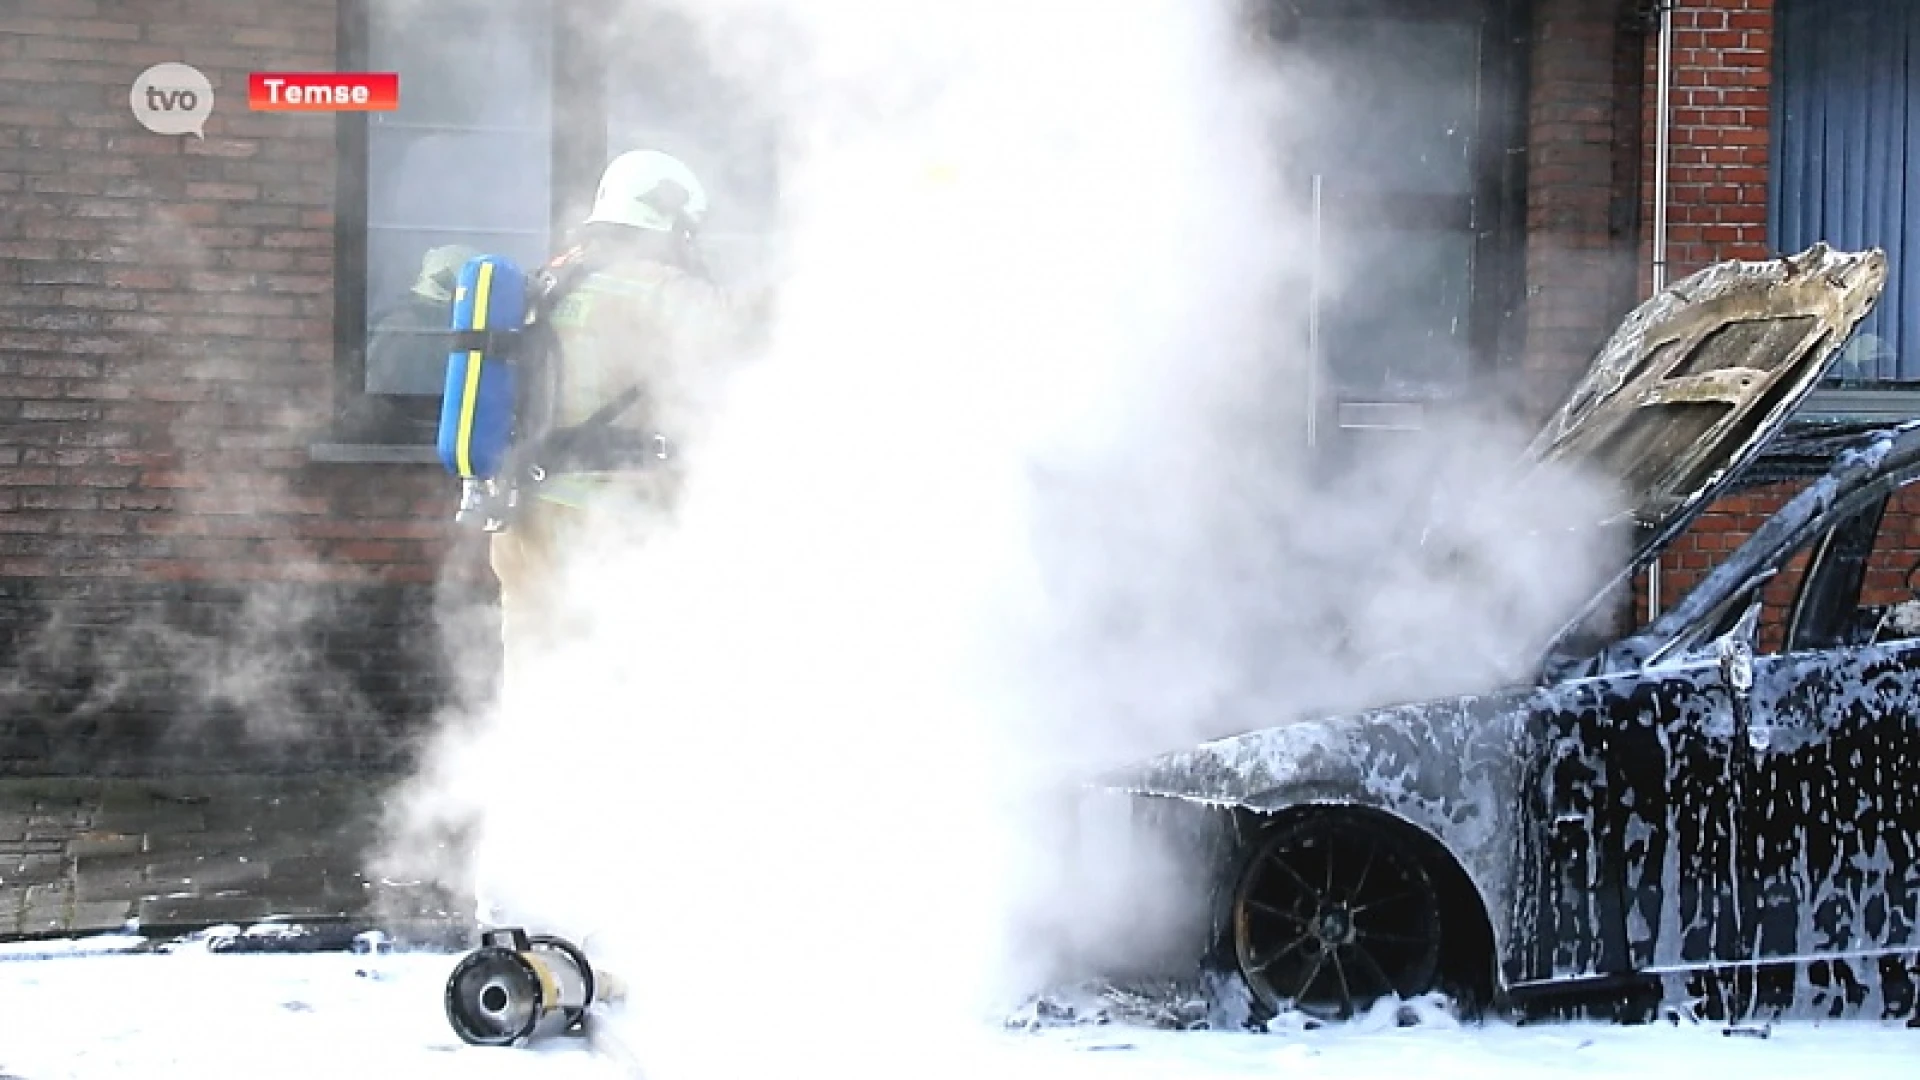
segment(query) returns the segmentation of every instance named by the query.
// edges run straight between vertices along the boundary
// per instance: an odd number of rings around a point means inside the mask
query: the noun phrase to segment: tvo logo
[[[190,65],[168,62],[149,67],[137,77],[130,91],[130,106],[137,121],[150,132],[167,135],[191,134],[204,139],[204,125],[212,110],[214,101],[213,89],[205,74]]]

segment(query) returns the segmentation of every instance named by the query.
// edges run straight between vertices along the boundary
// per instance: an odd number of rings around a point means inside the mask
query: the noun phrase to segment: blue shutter
[[[1773,249],[1791,253],[1821,240],[1840,248],[1882,247],[1889,254],[1890,274],[1887,290],[1874,314],[1861,325],[1834,376],[1845,381],[1920,381],[1920,207],[1911,206],[1920,185],[1908,186],[1909,158],[1920,167],[1920,89],[1914,77],[1920,62],[1920,4],[1912,0],[1779,0],[1776,6],[1774,109],[1770,227]]]

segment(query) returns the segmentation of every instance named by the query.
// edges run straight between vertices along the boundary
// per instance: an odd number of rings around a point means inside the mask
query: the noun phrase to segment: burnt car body
[[[1541,655],[1534,680],[1479,693],[1340,716],[1293,719],[1154,758],[1102,778],[1109,789],[1152,802],[1163,826],[1181,829],[1218,900],[1209,934],[1210,960],[1250,991],[1258,1013],[1290,1007],[1345,1016],[1379,998],[1440,988],[1501,1009],[1572,1008],[1635,1020],[1682,996],[1720,1018],[1796,1013],[1914,1015],[1920,971],[1920,602],[1869,603],[1889,571],[1873,562],[1886,506],[1920,476],[1920,424],[1788,428],[1788,420],[1882,290],[1887,266],[1879,252],[1838,253],[1819,247],[1784,261],[1722,264],[1688,278],[1634,312],[1599,354],[1590,374],[1532,448],[1534,463],[1577,454],[1618,478],[1635,535],[1629,558]],[[1805,486],[1673,607],[1629,633],[1593,639],[1586,628],[1710,502],[1747,486],[1787,478]],[[1773,648],[1758,636],[1763,592],[1798,575]]]

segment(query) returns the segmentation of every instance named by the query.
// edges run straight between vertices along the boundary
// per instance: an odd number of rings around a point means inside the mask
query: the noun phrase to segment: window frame
[[[333,463],[430,463],[438,460],[432,440],[422,440],[397,419],[438,413],[438,401],[430,396],[383,394],[365,390],[368,312],[365,284],[369,242],[369,116],[350,112],[336,117],[335,152],[332,408],[325,440],[308,448],[311,460]],[[554,237],[563,237],[579,219],[604,161],[606,146],[605,84],[606,58],[590,28],[604,12],[605,0],[549,0],[550,33],[557,62],[551,68],[552,115],[568,120],[550,123],[547,135],[550,174],[549,227]],[[336,17],[336,55],[339,71],[365,70],[370,58],[372,6],[383,0],[339,0]]]
[[[1489,51],[1482,64],[1479,158],[1476,162],[1476,205],[1486,207],[1487,219],[1477,221],[1476,270],[1471,287],[1470,372],[1483,383],[1501,383],[1520,368],[1525,353],[1526,322],[1528,179],[1526,167],[1531,107],[1533,41],[1530,4],[1524,0],[1487,0],[1488,26],[1483,40]],[[1474,398],[1486,393],[1486,385],[1468,387]]]
[[[1372,437],[1419,431],[1452,411],[1511,396],[1514,376],[1522,370],[1527,348],[1528,156],[1534,43],[1532,6],[1528,0],[1461,0],[1481,22],[1475,141],[1470,190],[1473,269],[1468,281],[1465,372],[1458,386],[1445,395],[1343,400],[1323,390],[1314,392],[1311,421],[1317,458],[1332,475]],[[1445,19],[1445,15],[1408,0],[1333,0],[1347,15],[1385,14],[1408,18]],[[1270,17],[1283,22],[1285,9],[1298,11],[1297,0],[1260,0]]]

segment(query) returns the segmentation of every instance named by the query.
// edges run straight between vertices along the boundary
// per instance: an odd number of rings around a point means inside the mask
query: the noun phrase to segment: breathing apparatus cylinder
[[[478,512],[497,491],[496,483],[514,436],[517,400],[516,373],[510,357],[526,318],[528,277],[513,261],[492,254],[468,259],[457,277],[451,321],[454,342],[448,358],[436,449],[444,469],[463,480],[462,515]]]
[[[529,935],[517,927],[484,932],[481,946],[463,957],[449,976],[444,995],[446,1015],[459,1038],[471,1045],[520,1047],[535,1039],[578,1029],[595,997],[604,1000],[609,994],[580,949],[557,936]]]

